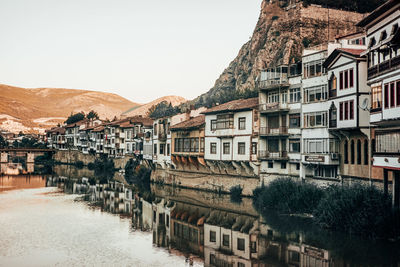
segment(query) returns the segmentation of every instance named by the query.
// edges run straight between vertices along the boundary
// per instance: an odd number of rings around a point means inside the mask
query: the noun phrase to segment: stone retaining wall
[[[200,190],[215,191],[229,192],[229,189],[233,186],[240,185],[243,189],[243,194],[248,196],[252,195],[252,191],[259,185],[259,177],[244,177],[227,175],[217,174],[209,174],[196,172],[178,171],[177,170],[161,169],[158,168],[152,172],[151,177],[151,181],[156,182],[160,182],[169,185],[173,185]]]

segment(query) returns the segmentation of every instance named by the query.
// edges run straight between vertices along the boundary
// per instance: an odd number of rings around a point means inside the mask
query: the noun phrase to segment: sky
[[[259,16],[261,0],[82,0],[0,0],[0,83],[27,88],[49,87],[56,88],[84,89],[116,93],[134,102],[145,103],[166,95],[177,95],[190,99],[208,91],[222,72],[236,56],[242,46],[251,36]]]

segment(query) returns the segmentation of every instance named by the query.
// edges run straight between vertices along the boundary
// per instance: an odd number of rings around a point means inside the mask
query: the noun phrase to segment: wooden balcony
[[[273,78],[265,80],[259,81],[258,84],[258,88],[261,90],[266,90],[280,88],[288,88],[289,86],[288,78],[287,75],[276,78]]]
[[[275,103],[270,103],[260,104],[259,106],[259,110],[261,113],[265,113],[282,112],[288,112],[289,110],[288,104],[286,103],[281,103],[277,102]]]
[[[289,160],[288,153],[287,151],[272,152],[266,151],[262,151],[262,150],[258,152],[258,159],[261,160]]]
[[[396,69],[400,68],[400,56],[398,56],[393,58],[392,58],[372,67],[368,68],[368,79],[371,79],[381,74],[383,74]]]
[[[261,136],[287,136],[288,134],[288,127],[286,126],[282,126],[277,128],[265,127],[260,127],[259,134]]]

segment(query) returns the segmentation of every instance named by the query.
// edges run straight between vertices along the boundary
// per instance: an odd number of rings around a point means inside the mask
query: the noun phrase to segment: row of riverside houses
[[[222,179],[218,183],[235,183],[239,181],[249,184],[255,182],[267,183],[278,177],[293,177],[321,184],[358,180],[370,182],[381,181],[386,192],[391,181],[395,205],[400,205],[400,114],[400,41],[400,2],[389,0],[357,24],[366,31],[339,37],[327,44],[304,49],[301,62],[275,66],[262,71],[257,81],[259,97],[236,100],[207,109],[203,108],[186,113],[154,120],[136,117],[105,123],[93,121],[83,121],[47,132],[54,148],[66,149],[68,143],[85,153],[93,151],[115,157],[138,152],[146,160],[152,161],[157,170],[175,170],[164,177],[178,176],[177,171],[185,172],[181,177],[187,176],[191,178],[217,176],[254,178],[242,180]],[[197,172],[210,175],[195,176]]]
[[[122,157],[126,155],[134,155],[138,156],[143,154],[143,148],[145,137],[148,132],[152,132],[152,119],[136,116],[119,120],[115,120],[111,122],[105,122],[98,119],[92,120],[86,119],[70,124],[64,126],[56,127],[46,131],[48,146],[55,149],[64,150],[72,149],[81,151],[84,154],[105,154],[111,157]]]
[[[388,191],[388,181],[392,181],[394,195],[393,204],[399,207],[400,177],[400,130],[399,126],[400,96],[400,2],[393,0],[389,0],[357,24],[366,31],[339,37],[334,41],[318,47],[307,48],[303,51],[302,62],[296,64],[275,66],[261,72],[258,83],[260,103],[260,129],[259,158],[261,162],[260,175],[262,181],[268,181],[271,175],[282,176],[294,176],[324,183],[342,178],[352,178],[372,181],[374,179],[383,180],[384,190]]]

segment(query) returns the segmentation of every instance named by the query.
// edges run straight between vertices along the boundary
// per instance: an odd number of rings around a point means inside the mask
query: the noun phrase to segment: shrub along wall
[[[385,195],[382,191],[372,186],[357,184],[349,186],[331,186],[326,189],[320,188],[314,185],[291,180],[290,178],[282,178],[272,182],[267,186],[258,187],[253,192],[254,198],[253,203],[256,209],[263,213],[273,210],[281,214],[297,214],[305,213],[312,214],[316,224],[324,228],[341,231],[353,234],[358,234],[374,238],[389,238],[399,235],[398,228],[399,214],[392,211],[390,196]]]

